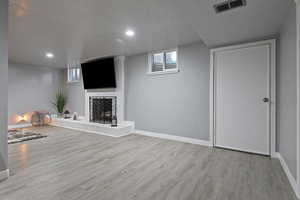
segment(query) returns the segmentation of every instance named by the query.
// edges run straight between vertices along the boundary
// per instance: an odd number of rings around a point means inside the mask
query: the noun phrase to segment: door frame
[[[216,101],[215,90],[215,54],[219,52],[244,48],[264,45],[268,45],[270,49],[270,69],[269,73],[270,79],[269,83],[270,99],[269,120],[269,140],[270,147],[269,151],[271,157],[276,157],[276,39],[269,39],[271,40],[266,40],[255,42],[247,43],[236,45],[211,49],[210,54],[210,142],[213,147],[216,147],[215,142],[216,138],[215,127],[216,114],[215,105]]]

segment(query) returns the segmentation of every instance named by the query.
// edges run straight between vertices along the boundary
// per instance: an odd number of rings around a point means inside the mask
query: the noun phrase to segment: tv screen
[[[82,72],[84,87],[86,89],[91,89],[112,88],[116,88],[116,79],[114,62],[114,58],[112,57],[110,58],[106,58],[94,60],[86,63],[81,64]]]

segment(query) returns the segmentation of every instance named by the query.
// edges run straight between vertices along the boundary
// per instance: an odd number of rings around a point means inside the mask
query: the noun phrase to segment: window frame
[[[157,51],[153,51],[148,54],[148,70],[147,74],[151,75],[168,74],[173,73],[177,73],[179,72],[179,68],[178,61],[179,63],[178,54],[178,48],[176,48],[174,49],[163,50]],[[166,69],[166,54],[170,52],[174,52],[174,51],[176,52],[176,56],[177,60],[175,66],[175,68],[170,69]],[[153,58],[154,58],[154,54],[159,54],[162,53],[163,55],[163,70],[161,71],[153,71],[153,67],[154,63]]]
[[[76,83],[80,82],[81,78],[81,68],[79,67],[68,67],[67,72],[67,83]],[[72,79],[71,81],[71,74],[70,74],[72,69],[72,71],[74,70],[79,70],[79,74],[78,79],[74,80]],[[77,71],[75,71],[76,74]]]

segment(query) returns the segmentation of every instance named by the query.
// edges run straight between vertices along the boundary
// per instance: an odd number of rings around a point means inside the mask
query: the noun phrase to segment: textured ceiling
[[[215,15],[213,4],[221,0],[10,0],[9,33],[9,57],[11,61],[28,64],[58,67],[66,67],[69,62],[111,55],[130,55],[160,49],[174,48],[179,45],[191,43],[202,40],[207,46],[216,46],[248,40],[277,34],[284,19],[289,9],[293,4],[293,0],[248,0],[246,7]],[[124,35],[125,30],[129,28],[135,30],[136,36],[130,39]],[[46,51],[55,53],[55,58],[51,60],[45,58]]]

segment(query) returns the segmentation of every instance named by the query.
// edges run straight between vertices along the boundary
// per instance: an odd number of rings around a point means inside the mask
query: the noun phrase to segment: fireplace
[[[101,96],[102,97],[96,96],[90,96],[89,99],[89,112],[90,116],[89,117],[89,121],[92,122],[104,124],[111,124],[112,122],[112,118],[117,115],[117,108],[116,110],[117,104],[117,97]]]

